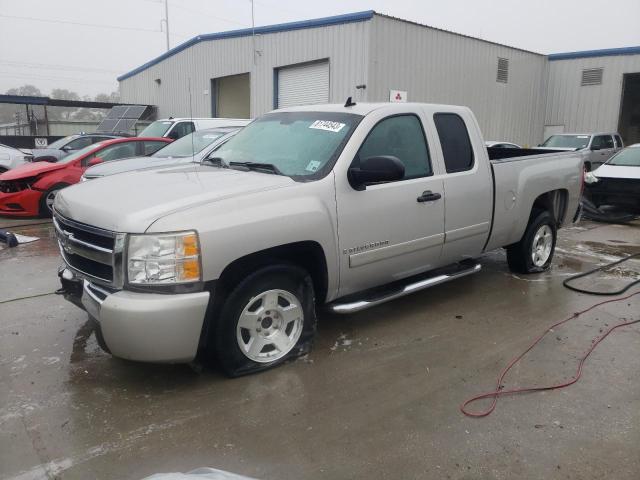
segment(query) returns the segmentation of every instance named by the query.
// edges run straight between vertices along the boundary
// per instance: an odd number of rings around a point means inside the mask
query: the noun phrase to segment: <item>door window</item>
[[[141,155],[145,156],[150,155],[154,153],[169,144],[167,142],[151,141],[145,141],[143,142],[139,142],[143,144],[142,148]]]
[[[605,135],[604,138],[605,147],[604,148],[610,149],[614,148],[614,144],[613,137],[610,135]]]
[[[420,120],[414,115],[399,115],[384,119],[377,124],[367,136],[356,157],[357,162],[366,158],[380,156],[393,156],[398,158],[403,164],[405,168],[404,180],[432,175],[432,170],[426,141]]]
[[[435,113],[434,119],[443,153],[447,173],[451,173],[465,171],[472,169],[474,164],[474,155],[471,143],[466,126],[463,120],[459,115],[451,113]]]
[[[592,147],[596,147],[598,149],[604,149],[613,148],[613,140],[611,136],[609,135],[597,135],[599,136],[595,136],[592,143]]]
[[[91,137],[82,137],[75,139],[70,142],[63,147],[67,150],[78,150],[87,146],[91,145],[93,142]]]
[[[180,138],[194,131],[195,129],[193,122],[178,122],[173,128],[167,136],[175,140]]]
[[[114,160],[125,158],[132,157],[136,155],[136,142],[132,142],[120,143],[106,147],[98,152],[93,156],[101,158],[104,162]],[[84,159],[87,163],[83,162],[84,166],[88,163],[88,159]]]

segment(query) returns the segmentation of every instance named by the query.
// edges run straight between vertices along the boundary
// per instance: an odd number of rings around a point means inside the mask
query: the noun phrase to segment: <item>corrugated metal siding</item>
[[[189,103],[188,80],[191,79],[191,108],[194,117],[211,117],[210,79],[218,77],[251,72],[251,114],[255,117],[274,108],[274,68],[328,58],[330,63],[330,79],[329,102],[342,102],[350,95],[361,100],[354,86],[366,83],[366,64],[369,46],[367,40],[370,21],[360,22],[260,35],[256,37],[256,49],[260,52],[254,65],[252,53],[252,37],[244,37],[223,39],[199,43],[151,67],[120,82],[121,97],[123,102],[133,101],[158,106],[158,117],[179,116],[189,116]],[[155,82],[156,77],[162,79],[159,86]]]
[[[548,80],[548,96],[545,117],[545,125],[565,125],[564,132],[616,131],[618,127],[622,92],[623,74],[640,72],[640,54],[632,55],[609,56],[549,61],[550,68]],[[582,70],[592,68],[603,68],[602,85],[581,86]]]
[[[367,89],[369,101],[388,101],[389,89],[407,90],[410,101],[464,105],[470,107],[476,115],[487,140],[505,140],[523,144],[535,145],[541,141],[544,115],[547,66],[547,61],[544,56],[402,21],[376,15],[371,22],[372,26],[370,54],[371,59]],[[496,82],[498,57],[509,59],[509,74],[507,83]]]

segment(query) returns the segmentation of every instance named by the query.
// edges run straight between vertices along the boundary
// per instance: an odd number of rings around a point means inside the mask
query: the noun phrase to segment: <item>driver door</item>
[[[399,181],[370,185],[363,190],[355,190],[348,182],[338,181],[336,191],[340,264],[340,296],[384,284],[426,271],[438,266],[444,239],[444,191],[442,177],[435,175],[421,118],[413,113],[408,113],[381,118],[366,137],[353,161],[352,167],[362,159],[375,156],[390,155],[397,157],[405,166],[405,177]],[[418,197],[429,191],[433,194],[433,200],[419,202]]]

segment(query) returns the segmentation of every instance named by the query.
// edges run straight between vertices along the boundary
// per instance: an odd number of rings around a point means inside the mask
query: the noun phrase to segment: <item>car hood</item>
[[[39,149],[33,149],[31,152],[37,162],[38,157],[47,156],[53,156],[59,159],[64,156],[68,153],[58,149],[44,148]]]
[[[595,170],[593,173],[596,177],[601,178],[610,178],[633,179],[637,180],[640,179],[640,167],[636,166],[619,166],[615,165],[603,164]]]
[[[84,182],[62,190],[56,197],[54,205],[56,212],[70,219],[93,226],[113,231],[132,233],[141,233],[147,230],[152,223],[166,215],[197,206],[243,195],[295,185],[294,181],[288,177],[258,172],[249,172],[194,164],[175,167],[133,171],[123,175],[115,175]]]
[[[21,165],[0,175],[0,180],[14,180],[28,178],[40,175],[48,172],[65,168],[68,164],[63,164],[44,162],[37,162],[33,163],[29,162]]]
[[[152,157],[146,156],[144,157],[137,157],[120,160],[109,161],[89,168],[84,172],[84,177],[88,179],[100,178],[101,177],[141,169],[154,168],[162,166],[178,165],[180,164],[192,162],[192,157],[181,158],[179,157]]]

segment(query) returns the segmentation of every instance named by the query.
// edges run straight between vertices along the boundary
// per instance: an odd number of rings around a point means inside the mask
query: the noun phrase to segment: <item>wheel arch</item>
[[[565,219],[567,210],[569,194],[568,190],[564,189],[555,189],[541,194],[536,198],[534,200],[530,210],[529,223],[535,216],[535,212],[539,210],[545,210],[551,213],[555,221],[557,227],[560,227],[563,223]]]

